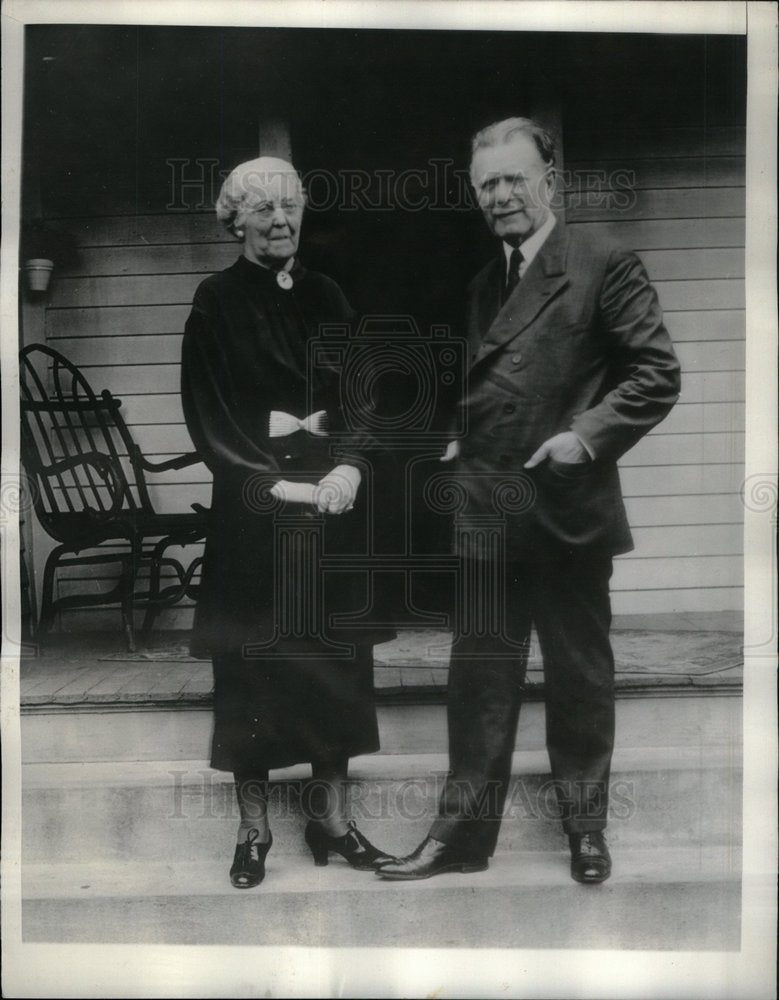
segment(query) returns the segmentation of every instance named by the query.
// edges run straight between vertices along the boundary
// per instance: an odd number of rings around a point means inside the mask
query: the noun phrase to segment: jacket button
[[[520,363],[522,359],[522,355],[518,353],[511,355],[511,360],[512,364],[516,364],[515,365]]]
[[[516,409],[516,405],[512,402],[508,402],[504,404],[504,412],[509,413],[514,413]]]

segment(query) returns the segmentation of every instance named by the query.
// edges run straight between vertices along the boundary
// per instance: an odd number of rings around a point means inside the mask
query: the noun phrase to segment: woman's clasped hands
[[[361,480],[361,473],[354,465],[342,464],[334,468],[316,484],[295,482],[280,480],[271,489],[271,495],[281,500],[312,505],[321,513],[340,514],[352,510]]]

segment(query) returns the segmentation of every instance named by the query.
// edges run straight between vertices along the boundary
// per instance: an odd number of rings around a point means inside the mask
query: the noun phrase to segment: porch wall
[[[636,543],[636,552],[619,559],[613,584],[615,613],[715,611],[742,607],[742,510],[738,492],[743,478],[744,412],[744,128],[673,129],[629,136],[565,134],[566,173],[574,179],[567,195],[566,222],[611,234],[641,255],[655,284],[683,366],[683,398],[669,418],[625,457],[621,464],[623,484]],[[212,214],[170,212],[158,215],[97,217],[66,220],[81,246],[79,266],[55,276],[45,311],[45,340],[84,368],[95,389],[108,388],[122,399],[125,416],[145,454],[159,460],[191,449],[179,399],[180,340],[194,289],[203,276],[230,264],[238,246],[220,230]],[[209,474],[201,465],[155,477],[151,493],[159,510],[186,511],[192,502],[209,503]],[[68,613],[64,628],[115,627],[116,610]],[[191,608],[169,612],[160,624],[185,628],[191,623]],[[104,588],[109,581],[93,576],[90,586]],[[61,595],[73,585],[62,581]],[[584,189],[574,182],[586,176]]]

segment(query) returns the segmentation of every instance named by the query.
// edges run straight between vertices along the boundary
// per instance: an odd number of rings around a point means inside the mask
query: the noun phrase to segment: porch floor
[[[133,654],[126,651],[122,634],[117,632],[54,633],[21,662],[20,693],[23,713],[82,707],[135,706],[204,707],[212,702],[211,661],[195,659],[188,654],[188,632],[155,632],[149,647]],[[618,694],[628,697],[648,693],[734,692],[743,682],[742,615],[739,611],[615,616],[612,633]],[[398,639],[375,647],[375,683],[379,701],[441,701],[446,683],[450,634],[428,630],[400,632]],[[543,673],[537,644],[533,642],[526,683],[529,699],[543,696]]]

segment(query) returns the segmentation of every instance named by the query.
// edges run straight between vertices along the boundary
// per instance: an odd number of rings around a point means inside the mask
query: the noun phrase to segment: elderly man
[[[474,136],[470,177],[488,227],[501,242],[497,257],[478,274],[470,286],[468,334],[471,349],[468,384],[459,405],[464,409],[466,434],[446,450],[469,499],[464,518],[495,515],[496,484],[504,480],[526,499],[505,514],[505,534],[498,551],[479,544],[480,532],[460,531],[458,541],[467,579],[491,582],[475,598],[498,624],[490,630],[460,630],[452,649],[448,698],[450,770],[430,834],[410,856],[380,866],[379,877],[396,880],[424,879],[445,871],[483,871],[495,849],[510,776],[531,626],[536,628],[544,661],[547,746],[564,829],[569,836],[572,878],[585,883],[600,883],[610,875],[611,861],[605,840],[610,764],[614,739],[613,657],[609,639],[612,557],[633,548],[615,462],[667,414],[679,396],[679,366],[655,296],[639,258],[576,228],[566,228],[550,207],[555,187],[555,150],[552,138],[534,120],[515,118],[495,123]],[[499,609],[490,594],[503,592],[505,600]]]

